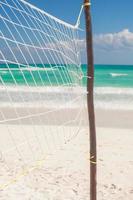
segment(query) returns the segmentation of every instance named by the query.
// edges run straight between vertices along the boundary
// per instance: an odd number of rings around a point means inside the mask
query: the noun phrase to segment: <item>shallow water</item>
[[[82,64],[82,69],[76,66],[72,65],[56,65],[46,65],[42,66],[41,64],[36,65],[31,65],[27,66],[23,65],[19,66],[14,64],[0,64],[0,79],[1,83],[0,90],[0,98],[1,106],[7,103],[9,104],[10,100],[17,104],[23,102],[21,101],[31,104],[36,103],[45,102],[49,105],[55,105],[53,104],[63,105],[67,102],[69,103],[74,99],[81,96],[86,100],[86,91],[85,93],[87,66]],[[100,108],[111,109],[116,109],[133,110],[133,66],[107,65],[95,65],[95,88],[94,92],[95,96],[95,103],[96,107]],[[80,106],[79,99],[73,104],[70,106]]]

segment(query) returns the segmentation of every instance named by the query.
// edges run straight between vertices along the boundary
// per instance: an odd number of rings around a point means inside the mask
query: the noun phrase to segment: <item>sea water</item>
[[[41,95],[41,99],[46,101],[46,93],[47,95],[47,101],[51,101],[59,93],[65,93],[66,98],[69,102],[69,92],[72,96],[73,91],[68,90],[70,86],[76,84],[81,86],[85,92],[86,88],[87,77],[86,79],[87,71],[87,65],[81,65],[82,71],[77,65],[77,67],[69,65],[70,66],[62,65],[45,65],[43,66],[40,64],[26,66],[24,65],[19,66],[14,64],[0,64],[0,100],[1,104],[10,101],[9,96],[3,87],[5,84],[8,88],[8,92],[12,97],[13,101],[17,102],[21,102],[21,98],[18,94],[17,88],[19,88],[19,93],[21,89],[21,95],[23,96],[23,100],[27,102],[31,102],[31,96],[27,95],[28,91],[27,84],[34,94],[34,100],[36,101],[39,99],[38,94],[38,88]],[[95,99],[95,106],[99,108],[110,109],[124,109],[133,110],[133,66],[127,65],[95,65],[95,87],[94,91]],[[67,90],[62,89],[65,87]]]
[[[99,108],[112,109],[133,110],[133,66],[129,65],[95,65],[95,106]],[[82,66],[84,72],[85,74],[86,68],[86,64]]]

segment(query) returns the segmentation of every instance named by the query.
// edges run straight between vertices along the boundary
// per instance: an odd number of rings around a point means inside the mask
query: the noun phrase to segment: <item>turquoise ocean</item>
[[[133,109],[133,66],[129,65],[95,65],[95,102],[96,106],[100,108],[111,109],[129,109],[129,110]],[[16,80],[16,84],[20,86],[26,86],[26,80],[28,85],[41,87],[44,86],[60,86],[64,85],[69,87],[70,83],[74,83],[76,79],[75,79],[73,74],[67,72],[68,67],[64,65],[55,65],[57,66],[52,65],[52,69],[50,65],[45,65],[45,69],[41,64],[33,65],[32,64],[27,67],[21,64],[21,71],[18,66],[14,64],[8,64],[8,66],[5,64],[0,64],[0,85],[2,86],[3,83],[13,88],[14,86],[14,79]],[[79,83],[85,90],[86,84],[86,78],[87,68],[86,64],[81,66],[84,78]],[[5,101],[4,95],[1,91],[0,97],[0,101]],[[79,68],[74,68],[76,74],[80,74]],[[69,66],[69,69],[73,69],[73,67]],[[30,74],[32,70],[32,75]]]
[[[71,77],[68,78],[70,79],[65,79],[65,72],[67,75],[67,70],[64,68],[67,66],[60,65],[54,66],[53,64],[52,69],[50,65],[45,65],[45,71],[44,68],[41,64],[36,65],[36,66],[32,65],[32,64],[27,67],[21,65],[21,71],[20,71],[18,66],[14,64],[10,64],[9,63],[8,68],[6,64],[0,64],[0,76],[7,85],[13,85],[14,81],[12,77],[14,77],[18,85],[26,85],[24,78],[25,77],[29,85],[34,86],[35,84],[33,80],[33,76],[34,77],[36,83],[41,86],[42,84],[41,77],[45,85],[50,85],[48,78],[49,76],[53,87],[54,85],[56,86],[57,85],[57,81],[55,77],[56,76],[58,80],[58,84],[63,85],[65,81],[66,85],[70,83]],[[115,87],[122,88],[133,88],[133,66],[129,65],[95,65],[95,87],[112,87],[117,88]],[[86,65],[82,65],[82,71],[84,75],[85,77],[87,73],[87,67]],[[86,78],[84,78],[82,82],[82,86],[86,86]],[[31,70],[33,75],[32,77],[30,71]],[[22,76],[22,71],[23,71],[24,76]],[[38,75],[38,71],[39,69],[39,73]],[[41,78],[39,76],[40,74]],[[69,82],[66,81],[69,80]],[[11,74],[12,71],[12,76]],[[1,79],[0,82],[1,84]]]

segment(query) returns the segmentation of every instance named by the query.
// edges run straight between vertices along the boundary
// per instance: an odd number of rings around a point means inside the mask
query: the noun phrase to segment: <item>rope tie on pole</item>
[[[96,166],[97,162],[94,160],[95,156],[91,156],[87,159],[89,160],[91,164],[95,164]]]
[[[84,7],[91,6],[91,3],[89,2],[85,3],[81,6],[81,7],[78,18],[77,17],[77,21],[75,27],[76,29],[79,28],[81,15],[82,15],[83,9]]]
[[[89,2],[86,3],[84,3],[84,7],[89,6],[92,4]]]
[[[97,162],[92,160],[93,158],[94,160],[94,156],[91,156],[90,159],[90,163],[93,164],[97,164]]]

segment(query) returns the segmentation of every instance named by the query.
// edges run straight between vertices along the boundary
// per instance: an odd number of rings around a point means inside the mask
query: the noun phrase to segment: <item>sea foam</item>
[[[114,77],[127,76],[128,76],[128,74],[120,73],[110,73],[111,76]]]
[[[52,86],[53,87],[47,86],[43,87],[39,86],[37,87],[17,86],[13,86],[9,85],[11,86],[6,86],[6,91],[4,86],[0,86],[0,106],[5,106],[10,104],[10,101],[9,94],[14,104],[20,107],[23,105],[24,106],[40,106],[43,104],[47,106],[57,107],[58,106],[63,106],[67,104],[70,107],[80,107],[82,103],[86,104],[87,100],[86,95],[87,97],[87,92],[86,87],[75,86],[69,87],[71,86],[58,86],[60,87]],[[133,110],[133,88],[124,88],[104,87],[95,87],[94,92],[95,106],[96,108],[109,109],[113,109],[118,110],[116,109],[125,110]],[[74,99],[75,103],[71,103]],[[22,98],[23,96],[23,100],[22,102]]]

